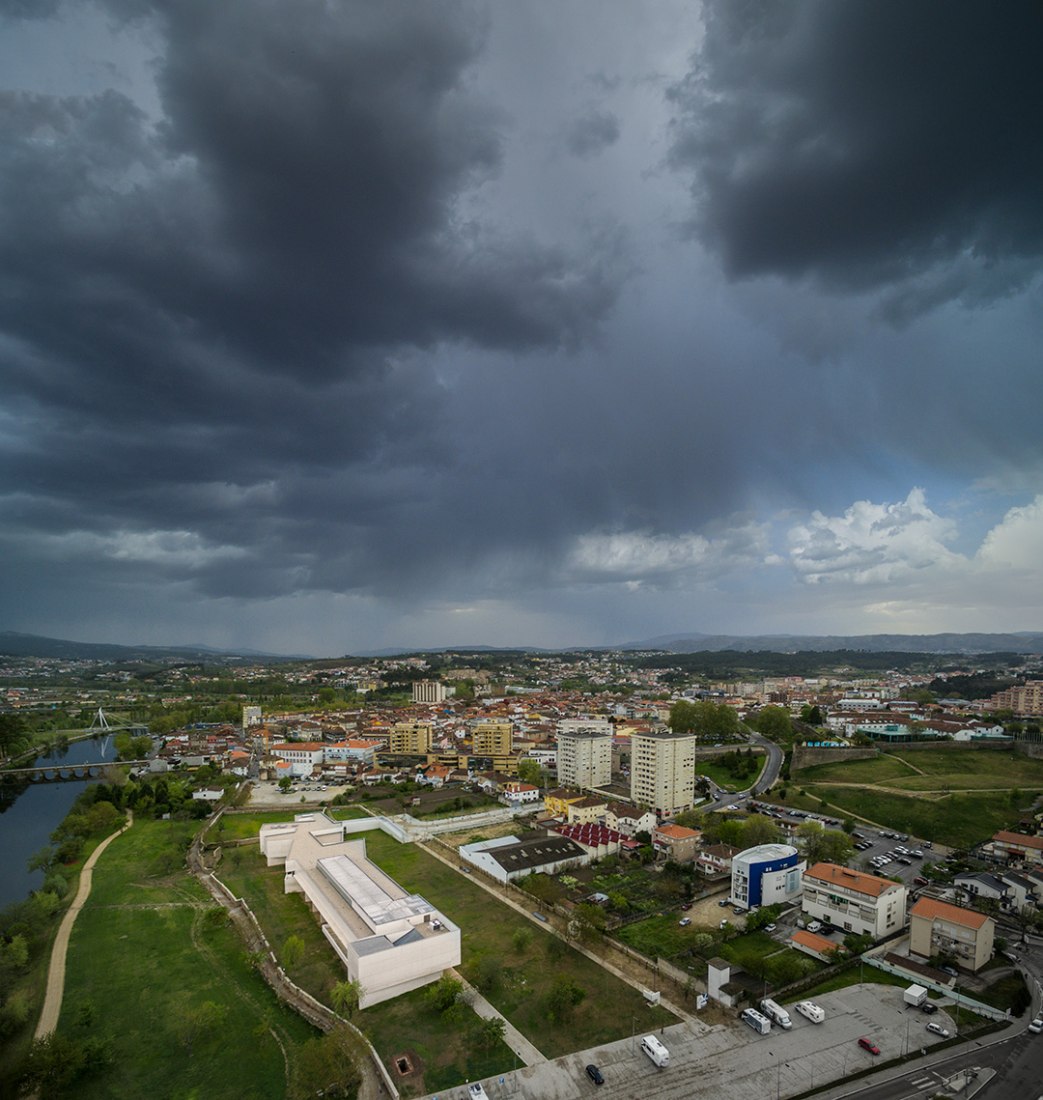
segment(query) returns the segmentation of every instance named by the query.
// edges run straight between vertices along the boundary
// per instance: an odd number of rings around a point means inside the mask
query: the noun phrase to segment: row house
[[[1020,862],[1027,865],[1038,866],[1043,862],[1043,837],[1010,832],[1000,830],[982,846],[983,851],[997,859],[1015,863]]]
[[[656,815],[651,810],[630,804],[612,801],[608,803],[603,822],[609,827],[621,833],[626,837],[633,838],[639,833],[651,834],[657,823]]]
[[[593,797],[585,797],[575,801],[569,801],[566,817],[568,824],[588,824],[599,823],[605,814],[607,807],[607,803],[605,799]]]

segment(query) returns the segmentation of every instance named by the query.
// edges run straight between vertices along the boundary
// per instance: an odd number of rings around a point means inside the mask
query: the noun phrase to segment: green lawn
[[[812,782],[829,781],[859,783],[886,783],[891,780],[917,775],[913,769],[891,756],[879,756],[871,759],[815,765],[799,770],[793,782],[801,785]],[[926,755],[926,752],[917,752],[916,757]]]
[[[548,1057],[628,1036],[632,1017],[639,1012],[649,1027],[675,1022],[673,1015],[660,1008],[649,1009],[640,993],[507,906],[501,905],[488,892],[414,845],[401,845],[382,834],[367,835],[368,854],[400,884],[425,896],[462,929],[462,973],[475,982],[485,965],[482,957],[500,961],[500,981],[487,994],[489,1000]],[[546,999],[559,976],[567,974],[586,995],[566,1026],[555,1026],[548,1020]],[[527,942],[519,946],[514,937],[522,929]]]
[[[263,980],[248,966],[242,945],[222,911],[212,905],[196,882],[183,868],[184,843],[193,828],[190,824],[140,821],[106,851],[95,870],[92,895],[77,920],[70,944],[60,1032],[72,1037],[103,1036],[111,1042],[115,1056],[112,1066],[99,1077],[77,1082],[74,1095],[85,1100],[146,1096],[179,1100],[205,1096],[266,1100],[287,1095],[287,1059],[292,1068],[295,1049],[316,1033],[295,1014],[282,1008]]]
[[[751,787],[756,783],[769,757],[758,754],[753,758],[758,764],[757,770],[748,774],[739,780],[726,768],[719,764],[712,758],[705,760],[697,760],[695,766],[696,775],[705,775],[724,790],[731,791],[743,790]]]
[[[672,961],[681,960],[686,956],[696,936],[709,933],[716,934],[717,928],[693,925],[681,928],[677,914],[658,914],[622,927],[614,934],[622,942],[650,958],[662,957]]]

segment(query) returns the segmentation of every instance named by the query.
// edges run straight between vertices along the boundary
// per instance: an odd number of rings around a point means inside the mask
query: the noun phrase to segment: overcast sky
[[[1043,9],[1037,1],[989,3],[612,0],[453,2],[298,0],[0,0],[0,627],[92,641],[191,643],[332,655],[396,646],[609,644],[678,632],[865,633],[1043,629]]]

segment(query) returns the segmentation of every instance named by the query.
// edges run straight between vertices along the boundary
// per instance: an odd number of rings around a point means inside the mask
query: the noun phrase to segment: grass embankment
[[[110,1041],[115,1059],[101,1075],[76,1082],[77,1100],[113,1100],[129,1096],[254,1098],[264,1100],[286,1096],[288,1071],[298,1048],[316,1033],[293,1012],[283,1008],[245,957],[243,947],[222,910],[213,906],[202,889],[184,868],[184,851],[196,824],[140,821],[112,845],[95,867],[93,891],[72,932],[59,1033],[75,1038],[102,1036]]]
[[[785,806],[819,810],[823,799],[834,813],[850,815],[957,848],[969,847],[1016,823],[1043,785],[1043,762],[994,749],[968,750],[913,750],[903,757],[900,745],[874,759],[817,765],[800,771],[788,786]]]
[[[766,754],[756,753],[749,757],[754,766],[738,775],[735,769],[720,762],[728,757],[725,753],[720,757],[696,760],[695,771],[697,775],[704,775],[725,791],[733,792],[750,788],[756,783],[764,769],[768,759]],[[748,758],[736,750],[736,756],[741,756],[743,761]]]

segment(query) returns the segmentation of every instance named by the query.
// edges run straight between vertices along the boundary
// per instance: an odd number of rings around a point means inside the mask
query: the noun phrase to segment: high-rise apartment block
[[[992,707],[996,709],[1010,709],[1015,715],[1028,716],[1036,716],[1043,715],[1043,680],[1035,680],[1020,684],[1016,684],[994,695],[991,701]]]
[[[445,702],[447,697],[447,690],[444,684],[437,681],[423,680],[414,682],[412,690],[412,698],[414,703],[427,704],[437,704]]]
[[[567,719],[557,723],[557,762],[558,780],[560,784],[585,789],[604,787],[611,782],[613,729],[608,721]]]
[[[394,724],[390,733],[389,752],[414,755],[427,754],[432,750],[433,728],[432,723],[424,722],[402,722]]]
[[[513,725],[512,721],[483,720],[476,723],[472,731],[472,753],[476,756],[505,756],[511,753],[513,745]]]
[[[244,730],[253,726],[258,726],[262,724],[262,707],[255,705],[244,705],[242,709],[242,727]]]
[[[671,817],[692,807],[695,797],[695,735],[664,731],[634,733],[631,737],[631,798],[639,804],[650,807],[661,817]]]

